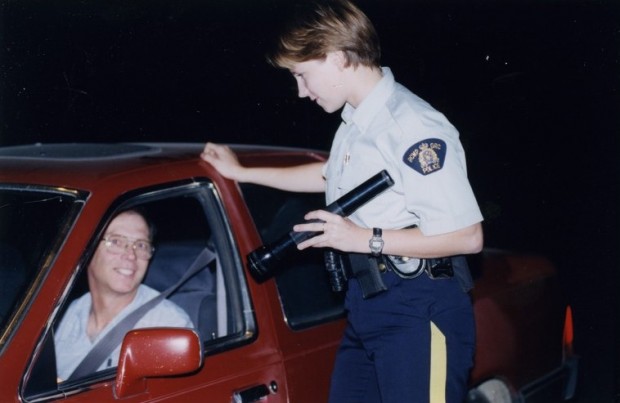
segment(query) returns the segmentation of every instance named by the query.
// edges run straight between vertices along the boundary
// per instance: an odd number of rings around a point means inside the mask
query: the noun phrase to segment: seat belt
[[[191,277],[216,259],[216,254],[206,247],[196,258],[190,267],[179,281],[152,299],[148,301],[130,313],[113,327],[87,354],[69,377],[68,379],[71,380],[87,375],[96,371],[106,359],[122,341],[126,333],[131,330],[136,324],[145,314],[170,295]]]

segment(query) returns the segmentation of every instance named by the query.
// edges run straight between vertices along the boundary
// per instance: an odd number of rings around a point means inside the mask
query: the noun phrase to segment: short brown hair
[[[381,53],[379,39],[375,29],[368,17],[357,7],[351,2],[347,0],[318,0],[316,1],[303,1],[296,7],[294,15],[280,35],[275,48],[267,58],[272,65],[282,68],[291,68],[294,64],[311,60],[324,60],[329,52],[336,51],[343,51],[346,59],[346,65],[356,67],[360,65],[371,67],[379,67]]]

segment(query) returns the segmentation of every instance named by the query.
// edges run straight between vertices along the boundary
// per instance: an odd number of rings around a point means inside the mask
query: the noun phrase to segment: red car
[[[325,402],[332,365],[344,325],[343,295],[331,291],[320,250],[297,252],[273,278],[259,284],[248,272],[247,255],[262,245],[278,240],[309,210],[324,206],[323,195],[292,193],[224,180],[210,165],[198,159],[202,144],[51,144],[0,148],[0,401],[35,402],[54,400],[79,401],[118,401],[301,402]],[[552,264],[542,257],[519,255],[497,250],[486,250],[469,261],[477,282],[473,292],[478,334],[477,353],[471,379],[469,402],[556,401],[572,397],[576,383],[577,359],[572,350],[572,320]],[[86,291],[85,269],[109,221],[119,210],[138,205],[157,227],[156,249],[144,283],[163,292],[187,271],[196,256],[206,248],[217,257],[180,286],[168,297],[186,310],[196,329],[155,328],[134,330],[125,335],[118,367],[94,373],[74,380],[58,381],[53,334],[69,303]],[[318,151],[252,146],[234,146],[242,162],[248,165],[290,165],[326,159],[326,154]]]

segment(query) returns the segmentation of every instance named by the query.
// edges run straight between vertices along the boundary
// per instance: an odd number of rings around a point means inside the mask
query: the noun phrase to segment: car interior
[[[88,262],[108,223],[121,210],[138,206],[155,228],[154,243],[155,250],[143,283],[161,292],[166,292],[175,287],[168,297],[188,313],[202,342],[204,354],[210,355],[248,341],[256,334],[255,323],[246,313],[253,311],[249,298],[244,290],[247,276],[243,273],[242,256],[238,256],[226,218],[217,199],[208,188],[185,188],[181,187],[127,195],[109,210],[84,255],[84,260],[51,326],[57,326],[71,302],[88,291],[86,272]],[[313,250],[296,256],[287,268],[276,275],[276,282],[287,324],[294,330],[300,330],[339,318],[344,316],[343,295],[331,292],[321,251]],[[249,186],[243,189],[244,197],[264,243],[271,242],[290,230],[293,224],[302,220],[305,212],[323,206],[322,194],[308,195],[276,191],[270,188]],[[63,393],[112,377],[117,373],[115,368],[93,373],[82,378],[58,383],[55,377],[55,352],[52,333],[48,333],[25,387],[25,397],[36,398]],[[197,270],[181,284],[177,284],[206,248],[215,258]]]
[[[154,229],[154,253],[142,283],[161,292],[170,291],[169,299],[184,309],[190,317],[201,340],[206,353],[217,350],[218,346],[237,341],[235,337],[244,334],[243,330],[246,325],[240,313],[242,302],[238,301],[239,279],[231,273],[226,274],[223,265],[229,268],[233,261],[230,242],[224,232],[224,219],[211,208],[213,199],[200,192],[187,192],[169,191],[155,197],[146,195],[125,201],[110,211],[105,220],[109,221],[120,210],[137,207],[144,213]],[[80,379],[71,380],[57,384],[49,368],[55,368],[55,355],[53,337],[48,334],[43,343],[43,347],[26,387],[26,396],[48,395],[58,388],[64,389],[86,384],[113,375],[116,370],[105,370]],[[78,274],[56,318],[53,327],[58,325],[70,303],[88,291],[86,263]],[[205,266],[195,268],[189,277],[185,274],[205,248],[211,257]],[[90,259],[96,245],[108,223],[102,222],[99,234],[85,253],[85,258]],[[178,282],[183,276],[188,277],[182,282]]]
[[[202,268],[183,283],[170,295],[169,299],[185,310],[190,317],[204,342],[226,334],[226,308],[225,297],[226,293],[223,281],[217,281],[217,276],[222,277],[221,268],[216,259],[211,261],[207,267]],[[182,277],[204,248],[208,248],[213,252],[213,248],[197,242],[167,242],[158,245],[143,283],[161,292],[173,285]]]
[[[336,319],[344,317],[344,292],[333,292],[325,269],[324,254],[322,250],[312,248],[294,254],[289,259],[285,268],[276,273],[275,280],[287,323],[293,330],[300,330]],[[292,229],[293,225],[304,221],[304,216],[307,212],[324,207],[325,203],[323,193],[293,193],[251,184],[242,184],[242,192],[264,243],[269,244],[275,242]],[[263,202],[270,199],[270,203]]]

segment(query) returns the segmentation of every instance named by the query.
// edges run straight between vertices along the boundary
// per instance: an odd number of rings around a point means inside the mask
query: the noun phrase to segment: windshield
[[[0,347],[5,342],[8,325],[27,295],[27,291],[44,267],[55,259],[50,254],[64,237],[76,199],[76,192],[60,192],[55,190],[11,187],[0,187]]]

